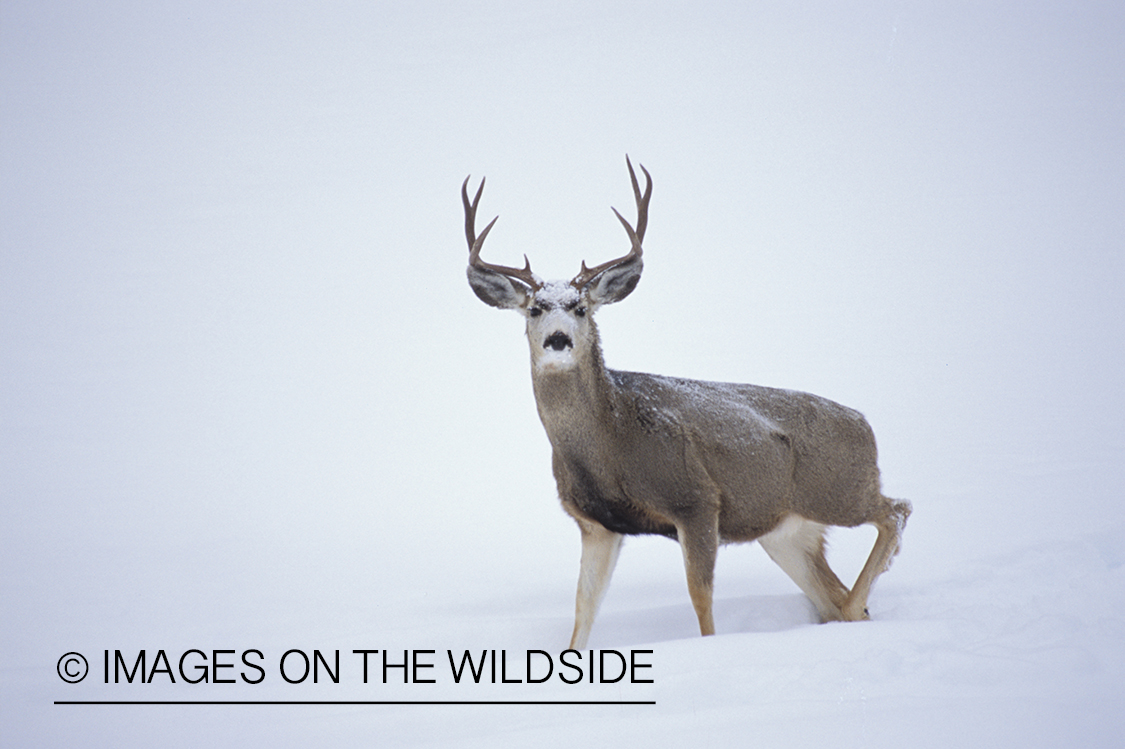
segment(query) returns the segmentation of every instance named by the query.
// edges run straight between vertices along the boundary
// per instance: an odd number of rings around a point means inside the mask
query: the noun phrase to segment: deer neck
[[[613,423],[612,416],[615,393],[604,363],[598,338],[595,332],[587,349],[577,359],[575,366],[564,369],[539,370],[533,363],[532,371],[533,387],[540,418],[554,448],[565,452],[584,451],[584,447],[600,442]]]

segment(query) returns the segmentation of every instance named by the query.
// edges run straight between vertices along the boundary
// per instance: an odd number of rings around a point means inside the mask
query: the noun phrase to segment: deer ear
[[[643,260],[638,256],[634,260],[613,267],[600,274],[586,285],[586,292],[591,302],[598,306],[621,301],[633,291],[639,281],[643,267]]]
[[[529,296],[527,288],[522,284],[499,273],[469,265],[467,269],[467,275],[470,286],[479,299],[492,306],[503,309],[512,309],[524,306],[527,302]]]

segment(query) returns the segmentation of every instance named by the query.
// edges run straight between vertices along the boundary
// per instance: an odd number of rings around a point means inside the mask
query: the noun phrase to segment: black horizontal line
[[[395,705],[516,705],[520,706],[535,705],[655,705],[656,701],[609,700],[605,701],[587,700],[341,700],[318,701],[311,700],[57,700],[52,704],[59,705],[326,705],[330,706]]]

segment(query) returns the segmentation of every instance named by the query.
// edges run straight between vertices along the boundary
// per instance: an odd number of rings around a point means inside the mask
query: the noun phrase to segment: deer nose
[[[544,348],[551,348],[557,351],[561,351],[565,348],[573,348],[573,343],[571,338],[561,331],[556,331],[546,338],[543,344]]]

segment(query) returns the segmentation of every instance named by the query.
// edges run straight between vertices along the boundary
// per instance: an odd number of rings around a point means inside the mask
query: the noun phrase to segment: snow
[[[0,744],[4,746],[508,746],[643,745],[1119,747],[1125,738],[1125,486],[1123,241],[1122,10],[1113,4],[924,6],[917,3],[604,6],[569,1],[542,8],[500,1],[469,6],[325,3],[3,4],[0,8]],[[495,650],[518,675],[534,649],[558,659],[571,633],[579,540],[555,499],[548,446],[535,410],[522,325],[479,302],[468,287],[459,186],[465,174],[488,174],[488,211],[505,216],[488,238],[488,260],[511,265],[525,252],[544,278],[570,276],[582,258],[615,258],[627,248],[609,206],[629,201],[625,152],[653,174],[643,280],[628,298],[597,313],[608,367],[713,382],[748,382],[818,394],[864,412],[878,438],[885,493],[914,503],[902,551],[870,596],[871,622],[815,625],[813,607],[756,545],[723,547],[716,575],[716,637],[699,638],[677,547],[664,538],[628,539],[589,646],[649,660],[653,683],[453,683],[446,655]],[[277,664],[289,650],[340,656],[340,681],[286,683]],[[147,683],[102,681],[104,653],[133,662],[144,648],[149,670],[161,649],[174,672]],[[418,673],[436,683],[402,683],[404,668],[363,684],[358,649],[432,662]],[[859,528],[834,532],[830,558],[844,579],[855,579],[874,534]],[[234,683],[185,684],[177,663],[191,649],[227,664]],[[79,700],[333,701],[332,705],[67,705]],[[55,666],[70,651],[88,658],[89,677],[66,684]],[[242,681],[244,654],[266,671],[261,684]],[[655,704],[435,704],[494,700]]]
[[[561,280],[555,280],[544,283],[543,288],[538,291],[535,296],[536,300],[544,305],[549,309],[566,309],[576,304],[581,300],[578,291],[569,281]]]

